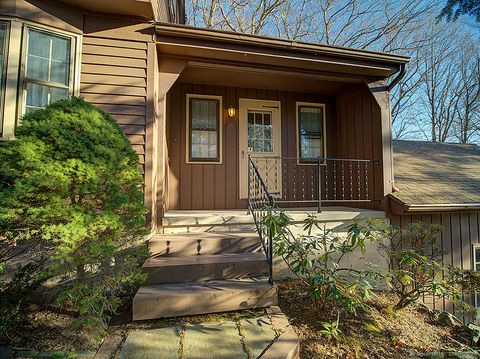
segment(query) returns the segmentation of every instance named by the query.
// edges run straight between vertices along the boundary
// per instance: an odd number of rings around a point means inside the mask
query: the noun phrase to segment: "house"
[[[393,142],[394,156],[394,171],[395,175],[394,192],[389,196],[391,200],[390,217],[391,223],[399,227],[404,227],[413,222],[423,222],[427,224],[438,224],[442,226],[441,239],[444,252],[443,261],[445,265],[454,265],[466,270],[480,270],[480,146],[474,145],[412,141],[395,141]],[[427,298],[426,302],[436,309],[453,311],[454,306],[441,298],[434,300]],[[471,304],[476,306],[480,305],[477,298],[467,298]]]
[[[114,2],[83,0],[3,0],[0,4],[0,134],[5,140],[11,137],[23,114],[70,95],[79,95],[113,115],[138,152],[144,176],[145,203],[149,209],[148,223],[152,231],[149,247],[153,255],[144,266],[150,277],[134,299],[134,319],[144,319],[266,306],[276,303],[276,288],[272,280],[271,244],[262,229],[261,218],[265,205],[272,204],[290,209],[309,208],[326,221],[343,223],[364,215],[386,216],[393,187],[392,146],[389,92],[403,75],[408,58],[396,55],[188,27],[184,25],[184,3],[176,0],[118,0]]]

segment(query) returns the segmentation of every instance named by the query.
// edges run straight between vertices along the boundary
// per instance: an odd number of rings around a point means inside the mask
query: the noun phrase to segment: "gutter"
[[[406,205],[406,211],[409,212],[427,212],[425,211],[432,212],[438,211],[469,210],[480,210],[480,203],[469,203],[467,204],[430,204],[422,205],[424,204],[410,205]]]
[[[246,46],[258,46],[264,48],[287,50],[298,52],[308,53],[316,55],[320,54],[334,56],[366,61],[376,61],[378,62],[399,65],[405,64],[409,61],[409,57],[378,52],[365,50],[360,50],[337,46],[323,45],[262,36],[238,33],[227,31],[197,28],[178,24],[171,24],[157,23],[155,27],[158,35],[183,37],[193,39],[200,39],[212,41],[222,42],[230,44],[234,43]]]
[[[402,80],[406,73],[406,63],[401,63],[400,66],[400,71],[397,76],[393,79],[389,85],[387,85],[387,91],[390,92],[396,84]]]

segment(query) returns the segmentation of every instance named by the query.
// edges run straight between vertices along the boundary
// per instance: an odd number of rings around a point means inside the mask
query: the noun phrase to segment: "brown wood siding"
[[[335,119],[335,106],[334,97],[328,96],[268,90],[227,87],[221,87],[184,83],[176,83],[169,92],[167,106],[168,110],[167,129],[167,140],[169,160],[168,193],[168,209],[217,209],[246,208],[246,200],[239,200],[239,169],[238,142],[239,138],[238,115],[234,118],[229,118],[226,113],[226,109],[233,104],[238,110],[239,98],[274,100],[281,101],[281,132],[282,156],[297,156],[296,133],[296,102],[326,103],[327,153],[333,153],[334,149],[333,126]],[[186,164],[186,94],[198,94],[219,95],[223,97],[223,164]]]
[[[81,85],[80,92],[82,97],[113,115],[126,135],[127,135],[138,154],[142,167],[145,162],[145,141],[147,81],[147,43],[142,41],[123,40],[90,36],[84,36],[82,46]]]
[[[453,212],[449,213],[439,213],[416,215],[391,215],[391,223],[398,227],[403,228],[407,227],[410,223],[421,222],[428,224],[437,224],[442,226],[440,241],[444,252],[442,260],[445,265],[454,265],[464,269],[473,269],[472,254],[472,245],[476,243],[480,243],[480,212]],[[459,317],[468,322],[469,318],[463,317],[463,313],[454,304],[442,297],[425,296],[423,301],[433,309],[450,311]],[[465,297],[466,302],[472,305],[474,304],[472,296],[469,295]]]
[[[349,87],[336,96],[337,120],[333,131],[335,140],[335,153],[338,158],[351,159],[366,159],[378,161],[373,167],[374,174],[368,178],[368,188],[369,194],[374,194],[374,203],[366,203],[357,204],[358,207],[383,209],[383,205],[384,197],[383,193],[382,162],[382,139],[381,116],[379,107],[374,100],[367,86],[363,85],[357,85]],[[366,188],[365,177],[361,176],[360,189]],[[352,186],[354,192],[358,191],[358,185],[354,180]]]

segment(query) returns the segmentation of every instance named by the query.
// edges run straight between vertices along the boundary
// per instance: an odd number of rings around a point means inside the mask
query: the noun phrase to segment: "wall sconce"
[[[235,117],[236,111],[236,109],[232,106],[230,106],[227,110],[228,116],[232,118]]]

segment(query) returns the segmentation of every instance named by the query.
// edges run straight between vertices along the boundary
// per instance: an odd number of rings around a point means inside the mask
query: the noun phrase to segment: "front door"
[[[269,190],[274,196],[279,196],[281,191],[281,168],[279,168],[280,160],[271,157],[281,157],[281,136],[280,101],[275,101],[244,99],[239,99],[239,166],[240,176],[239,181],[240,189],[240,198],[244,199],[248,197],[248,156],[253,157],[256,163],[260,173],[266,183]]]

